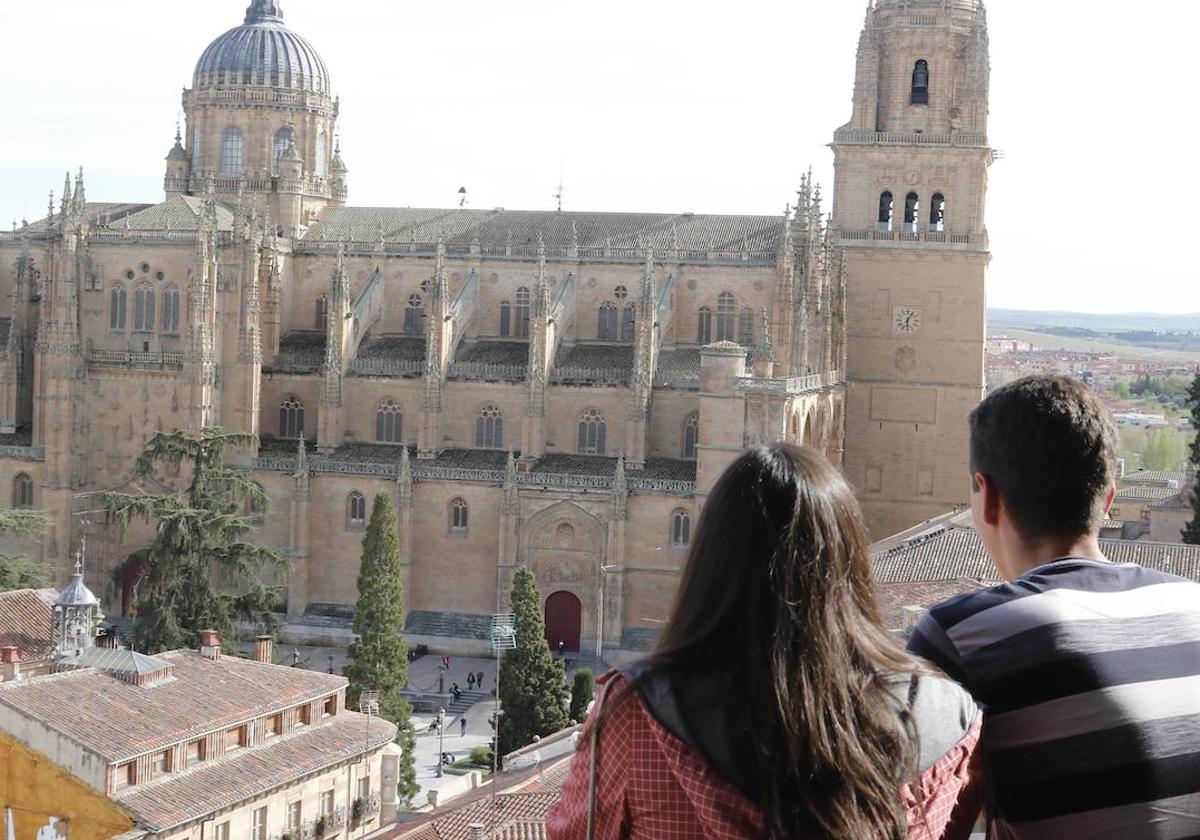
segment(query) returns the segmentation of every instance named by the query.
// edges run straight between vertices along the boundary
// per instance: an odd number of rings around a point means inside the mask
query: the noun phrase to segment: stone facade
[[[868,121],[865,68],[900,43],[893,2],[871,11],[861,53],[855,122],[837,133],[838,189],[832,225],[825,220],[819,187],[806,176],[791,208],[779,217],[367,208],[347,206],[347,168],[337,147],[326,161],[317,146],[336,131],[337,104],[307,45],[284,29],[278,3],[254,0],[245,24],[213,42],[183,98],[187,124],[167,158],[166,201],[154,206],[88,203],[81,173],[42,220],[0,237],[0,298],[8,301],[6,354],[0,369],[0,487],[13,486],[14,502],[50,510],[55,522],[32,552],[66,573],[68,554],[88,531],[89,571],[100,579],[149,533],[135,526],[122,537],[84,515],[86,490],[128,486],[136,455],[154,431],[218,426],[261,436],[261,447],[238,456],[271,498],[258,537],[288,555],[291,569],[277,582],[294,622],[342,616],[353,603],[362,529],[375,493],[386,489],[398,502],[411,634],[459,649],[481,648],[487,615],[504,608],[512,569],[530,565],[547,597],[559,592],[584,649],[645,648],[666,615],[704,496],[724,467],[748,444],[782,439],[810,444],[847,467],[879,529],[941,511],[963,497],[962,418],[981,392],[983,357],[983,174],[991,153],[975,135],[986,112],[986,53],[972,84],[985,105],[933,107],[927,125]],[[914,171],[952,198],[945,233],[877,238],[870,209],[884,173]],[[982,13],[939,2],[918,43],[948,76],[966,42],[959,31],[982,32]],[[288,43],[300,64],[279,65],[235,49],[263,32]],[[917,335],[893,335],[896,307],[922,309]],[[108,591],[106,612],[121,611],[121,591]]]

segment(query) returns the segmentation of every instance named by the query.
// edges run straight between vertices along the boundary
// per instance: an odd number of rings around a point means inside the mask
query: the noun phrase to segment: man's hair
[[[1119,435],[1110,414],[1085,385],[1066,376],[1035,376],[1018,380],[994,391],[970,414],[972,474],[981,473],[990,478],[1008,509],[1018,531],[1027,539],[1096,533],[1104,513],[1105,497],[1115,478]]]

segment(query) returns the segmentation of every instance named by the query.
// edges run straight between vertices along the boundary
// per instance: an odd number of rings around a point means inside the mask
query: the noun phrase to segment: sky
[[[340,131],[353,205],[453,207],[463,186],[473,207],[550,210],[561,180],[564,210],[782,214],[808,166],[828,188],[832,181],[831,133],[850,117],[855,50],[866,4],[860,0],[741,0],[735,3],[700,0],[610,0],[602,4],[536,0],[457,0],[449,4],[375,0],[282,0],[286,23],[321,52],[341,101]],[[992,307],[1097,312],[1200,312],[1200,270],[1181,251],[1190,238],[1200,185],[1195,159],[1194,34],[1200,27],[1200,5],[1191,0],[1159,0],[1150,7],[1038,0],[991,0],[988,6],[992,52],[990,141],[1002,154],[990,171],[987,218],[993,253],[987,299]],[[156,203],[162,199],[163,158],[171,147],[182,93],[206,44],[240,22],[249,0],[57,0],[53,3],[0,0],[0,226],[44,216],[48,190],[60,191],[65,170],[84,168],[89,200]]]

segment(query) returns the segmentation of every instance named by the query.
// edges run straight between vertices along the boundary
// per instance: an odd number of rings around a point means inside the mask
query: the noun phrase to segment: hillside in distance
[[[1173,314],[1153,313],[1129,313],[1101,314],[1058,311],[1040,311],[988,308],[987,313],[988,324],[993,332],[999,325],[1041,331],[1051,328],[1081,329],[1106,334],[1133,332],[1200,332],[1200,313]]]

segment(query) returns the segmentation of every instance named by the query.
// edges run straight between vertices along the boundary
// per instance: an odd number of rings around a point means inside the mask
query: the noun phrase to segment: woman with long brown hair
[[[866,532],[855,497],[837,470],[811,450],[778,443],[745,452],[724,472],[707,499],[682,577],[673,612],[652,655],[642,663],[606,676],[559,802],[546,822],[550,840],[718,838],[829,838],[833,840],[967,837],[979,808],[982,783],[975,752],[980,714],[967,693],[910,657],[884,627],[875,599]]]

